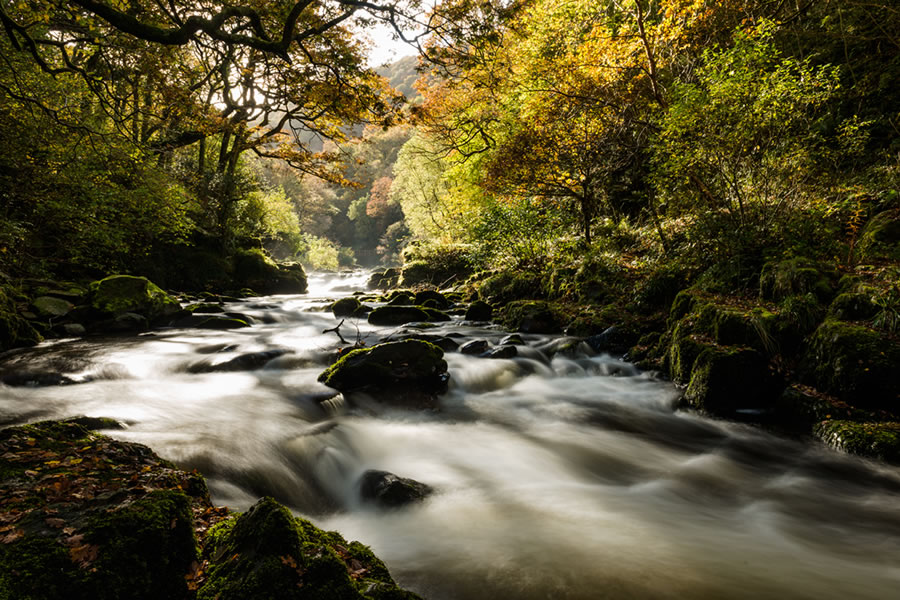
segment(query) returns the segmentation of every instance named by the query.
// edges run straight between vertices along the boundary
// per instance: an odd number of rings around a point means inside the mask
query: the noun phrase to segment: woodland
[[[894,464],[900,460],[900,9],[894,0],[421,0],[3,0],[0,11],[0,352],[74,334],[142,329],[181,317],[174,296],[206,301],[306,291],[307,273],[373,270],[370,302],[417,305],[422,321],[442,321],[429,311],[457,308],[468,320],[493,322],[518,333],[565,335],[621,357],[680,386],[685,408],[816,439],[837,449]],[[164,485],[166,509],[178,512],[178,527],[202,524],[207,562],[225,553],[263,553],[232,518],[228,527],[202,490],[176,497],[191,484],[183,471]],[[25,474],[35,451],[60,452],[59,438],[125,457],[133,451],[95,437],[78,424],[60,423],[5,430],[0,438],[23,463],[2,473]],[[349,573],[346,598],[407,598],[367,548],[328,537],[337,571]],[[135,328],[96,303],[111,275],[145,276],[152,305]],[[282,519],[291,539],[323,533],[279,507],[263,503],[244,515],[259,531]],[[416,52],[389,65],[369,65],[372,28],[385,27]],[[171,597],[242,597],[226,576],[214,589],[196,569]],[[330,306],[336,317],[364,317],[369,308],[352,298]],[[0,519],[0,548],[21,540],[18,531],[4,519]],[[94,564],[94,545],[71,546],[76,564]],[[154,456],[153,476],[174,467]],[[314,572],[291,564],[279,559],[302,578]]]

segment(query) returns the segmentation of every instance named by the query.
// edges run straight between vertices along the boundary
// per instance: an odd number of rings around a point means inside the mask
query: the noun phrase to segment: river
[[[832,452],[818,444],[781,438],[748,425],[712,419],[677,409],[677,388],[606,354],[596,356],[586,347],[565,357],[537,350],[554,340],[546,336],[524,336],[531,349],[515,359],[487,359],[448,352],[450,386],[437,411],[413,412],[375,406],[351,410],[315,381],[338,342],[331,313],[320,311],[327,301],[363,287],[364,274],[338,277],[311,274],[309,295],[258,298],[228,306],[257,320],[252,328],[228,331],[160,330],[133,337],[55,341],[0,356],[0,373],[55,372],[80,382],[76,385],[0,388],[0,417],[5,424],[82,414],[117,418],[129,427],[108,434],[144,444],[186,469],[196,468],[207,477],[214,501],[241,510],[266,493],[319,525],[370,545],[400,584],[432,600],[505,598],[516,599],[674,598],[885,599],[900,597],[900,470]],[[366,469],[385,470],[429,484],[437,491],[423,503],[397,510],[381,510],[359,501],[357,481]],[[247,352],[283,350],[261,370],[202,372]],[[465,324],[458,319],[427,331],[497,342],[507,332]],[[348,320],[340,332],[371,344],[401,328],[377,328]]]

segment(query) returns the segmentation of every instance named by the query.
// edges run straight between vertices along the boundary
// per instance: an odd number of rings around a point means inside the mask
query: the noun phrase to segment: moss
[[[383,563],[367,548],[357,542],[349,543],[337,533],[322,531],[306,520],[293,517],[287,509],[270,498],[263,498],[246,513],[233,519],[230,525],[219,525],[215,531],[208,579],[198,592],[198,600],[261,600],[272,599],[285,600],[307,598],[342,600],[372,599],[386,597],[413,599],[418,597],[397,587]]]
[[[44,339],[30,323],[19,315],[14,304],[4,288],[0,287],[0,352],[15,347],[35,345]]]
[[[376,308],[368,314],[368,322],[373,325],[380,326],[384,326],[401,325],[407,323],[421,321],[428,321],[433,320],[428,310],[419,307],[409,306],[395,306],[389,305]]]
[[[294,263],[278,264],[266,255],[261,249],[252,248],[236,252],[234,259],[234,282],[236,287],[247,287],[264,294],[295,294],[306,293],[308,288],[306,275],[301,265]]]
[[[450,303],[443,293],[432,290],[423,290],[416,293],[414,299],[414,304],[424,306],[428,302],[433,302],[433,308],[442,309],[446,309],[450,307]]]
[[[92,283],[89,287],[90,304],[96,310],[109,315],[117,315],[129,312],[140,314],[150,319],[172,314],[181,309],[178,301],[144,277],[137,277],[125,275],[114,275]]]
[[[685,393],[685,400],[694,407],[703,409],[715,414],[730,415],[741,409],[758,409],[772,407],[781,389],[780,379],[770,367],[767,360],[757,351],[743,347],[717,347],[707,346],[698,355],[691,370],[690,381]]]
[[[508,303],[503,309],[500,321],[506,327],[513,330],[528,333],[560,333],[563,327],[567,320],[559,305],[545,301],[532,301],[522,300]]]
[[[872,415],[841,402],[835,398],[821,393],[811,388],[797,384],[786,388],[777,400],[775,408],[779,423],[791,429],[807,433],[812,432],[814,425],[828,419],[841,419],[864,420],[871,419]]]
[[[827,420],[817,425],[814,431],[815,435],[824,442],[834,448],[850,453],[900,464],[900,422],[858,422],[843,420]]]
[[[828,309],[829,315],[837,319],[849,321],[860,320],[867,320],[872,318],[879,312],[879,308],[873,301],[873,294],[860,291],[840,293],[833,301]]]
[[[676,295],[672,303],[669,314],[669,323],[670,327],[679,321],[684,317],[695,310],[701,302],[700,295],[697,290],[690,289],[683,290]]]
[[[355,297],[352,296],[343,298],[333,303],[330,308],[335,317],[344,317],[353,315],[360,307],[360,301]]]
[[[868,222],[857,244],[857,256],[860,261],[874,263],[889,261],[900,261],[900,209],[895,209],[882,212],[875,215]]]
[[[672,334],[668,351],[666,355],[665,364],[672,380],[678,383],[687,383],[690,379],[691,370],[697,358],[707,345],[700,341],[689,333],[689,325],[679,322]]]
[[[13,544],[0,544],[0,600],[47,600],[57,598],[70,598],[74,600],[88,598],[85,581],[87,573],[73,568],[68,550],[51,538],[30,536]]]
[[[826,265],[801,257],[797,257],[790,259],[766,263],[763,267],[760,277],[760,294],[762,298],[772,300],[781,300],[789,296],[813,293],[822,302],[828,301],[833,296],[837,277],[837,273],[832,266]]]
[[[373,347],[354,350],[348,353],[318,376],[318,381],[341,391],[352,391],[366,388],[390,389],[400,385],[417,387],[426,392],[440,392],[446,383],[447,362],[443,359],[443,351],[437,346],[428,342],[410,339],[401,341],[380,344]]]
[[[532,273],[512,271],[504,271],[484,279],[477,287],[479,296],[484,300],[492,304],[505,304],[516,300],[531,299],[544,299],[546,295],[541,277]]]
[[[225,330],[249,327],[251,325],[242,319],[223,317],[213,316],[191,324],[191,327],[204,329],[219,330]]]
[[[900,409],[900,378],[896,367],[900,364],[900,345],[897,341],[864,326],[830,319],[821,324],[809,340],[801,361],[801,371],[804,381],[827,393],[833,394],[844,400],[861,407],[894,410]]]

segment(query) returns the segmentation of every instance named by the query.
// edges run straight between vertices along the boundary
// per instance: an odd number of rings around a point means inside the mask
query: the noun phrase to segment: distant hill
[[[388,80],[392,86],[400,92],[411,102],[415,100],[419,95],[415,89],[414,84],[419,75],[416,70],[418,60],[418,56],[409,56],[400,59],[393,63],[384,67],[377,69],[377,72]]]

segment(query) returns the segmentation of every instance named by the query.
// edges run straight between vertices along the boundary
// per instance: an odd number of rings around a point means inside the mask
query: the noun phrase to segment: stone
[[[89,303],[97,311],[105,315],[111,316],[120,315],[124,313],[133,313],[141,315],[150,320],[170,316],[180,311],[180,305],[176,299],[145,278],[126,275],[113,275],[102,280],[96,281],[89,285]]]
[[[374,271],[371,275],[367,283],[367,289],[371,290],[380,289],[387,289],[395,287],[398,285],[400,277],[400,270],[396,268],[389,268],[382,271]]]
[[[246,287],[263,294],[299,294],[306,293],[308,289],[306,273],[300,263],[277,263],[270,258],[260,249],[250,249],[237,253],[234,260],[234,280],[237,287]]]
[[[38,315],[42,317],[58,318],[66,315],[75,307],[72,303],[64,299],[51,296],[42,296],[37,298],[32,302],[32,306]]]
[[[900,208],[881,212],[873,216],[866,225],[859,239],[857,246],[857,255],[860,261],[869,263],[890,262],[900,261]]]
[[[332,304],[330,308],[335,317],[338,318],[352,316],[361,307],[359,300],[355,297],[351,296],[338,300]]]
[[[78,337],[82,336],[86,334],[86,328],[82,325],[78,323],[65,323],[60,325],[58,329],[61,334],[65,336],[72,337]]]
[[[459,353],[470,355],[481,355],[487,351],[489,347],[488,341],[483,339],[476,339],[468,342],[459,347]]]
[[[519,334],[511,334],[506,336],[505,336],[500,340],[499,345],[503,346],[508,345],[525,345],[525,342]]]
[[[8,297],[5,289],[0,286],[0,351],[22,346],[30,346],[39,343],[43,338],[33,326],[19,314],[13,301]]]
[[[225,311],[224,307],[219,304],[213,303],[201,303],[192,305],[185,308],[193,314],[215,314],[224,313]]]
[[[600,334],[588,337],[585,341],[595,352],[606,352],[613,354],[621,355],[627,352],[629,348],[635,344],[639,338],[639,334],[635,329],[622,325],[613,325],[605,330]]]
[[[557,306],[549,302],[543,301],[514,301],[504,307],[502,323],[509,328],[524,333],[537,333],[550,334],[559,333],[563,330],[564,318]]]
[[[739,410],[771,408],[774,404],[784,386],[780,377],[769,364],[766,358],[755,350],[744,347],[731,347],[705,346],[697,356],[691,369],[690,379],[684,397],[691,406],[719,415],[732,416]]]
[[[444,309],[449,308],[451,304],[444,295],[439,292],[432,290],[423,290],[416,293],[414,299],[414,303],[417,305],[425,305],[425,303],[430,301],[434,303],[433,308]]]
[[[368,348],[355,349],[342,356],[337,362],[319,375],[318,380],[324,384],[345,393],[349,392],[364,391],[380,400],[403,405],[431,405],[438,394],[446,392],[449,377],[442,350],[429,342],[409,339],[381,344]]]
[[[285,355],[288,351],[281,349],[275,349],[273,350],[263,351],[243,354],[227,361],[220,363],[213,364],[205,361],[190,365],[187,370],[191,373],[206,373],[225,372],[248,371],[264,368],[266,364],[278,357]]]
[[[493,306],[483,301],[479,300],[470,304],[465,314],[465,319],[469,321],[490,321],[493,316]]]
[[[519,354],[515,345],[508,345],[506,346],[501,346],[491,350],[483,355],[485,358],[496,359],[510,359],[515,357]]]
[[[900,422],[860,422],[845,420],[836,419],[819,422],[814,428],[814,435],[828,445],[838,450],[895,464],[900,464]]]
[[[359,483],[360,496],[365,501],[371,502],[383,508],[397,508],[422,501],[434,491],[432,487],[412,479],[400,477],[392,473],[378,470],[368,470],[361,477]]]

